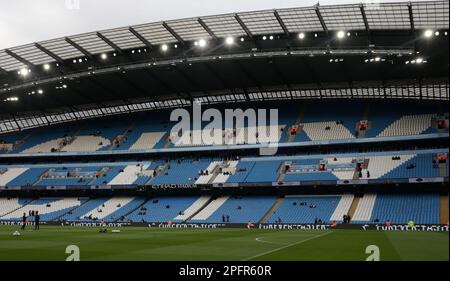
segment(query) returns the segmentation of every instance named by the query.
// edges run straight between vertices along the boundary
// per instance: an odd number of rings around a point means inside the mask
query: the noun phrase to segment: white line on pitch
[[[288,244],[282,243],[274,242],[262,240],[261,238],[256,238],[255,240],[258,242],[266,243],[270,244],[281,245],[286,245]]]
[[[306,242],[310,241],[317,238],[323,237],[332,233],[333,233],[332,230],[331,232],[327,232],[323,234],[317,235],[307,239],[294,243],[272,250],[256,255],[242,260],[240,261],[249,261],[256,258],[270,254],[293,246],[299,245]]]

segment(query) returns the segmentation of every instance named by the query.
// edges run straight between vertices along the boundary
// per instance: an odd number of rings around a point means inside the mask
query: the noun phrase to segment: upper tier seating
[[[409,115],[401,117],[400,119],[391,124],[382,131],[378,136],[380,137],[401,136],[418,135],[425,131],[431,127],[432,118],[436,116],[435,114],[425,114],[423,115]]]
[[[170,161],[169,167],[165,173],[157,175],[154,179],[151,180],[149,184],[155,185],[168,184],[193,184],[197,181],[201,174],[200,172],[207,169],[211,162],[211,160],[200,159],[199,161],[192,160],[174,160]]]
[[[279,158],[268,157],[256,159],[245,159],[230,161],[214,159],[181,159],[168,162],[161,160],[151,162],[129,165],[125,162],[113,165],[106,163],[101,166],[92,166],[92,164],[82,164],[78,167],[66,168],[60,165],[55,168],[50,165],[40,165],[35,168],[31,164],[28,168],[9,166],[0,168],[0,187],[29,187],[84,186],[129,185],[199,185],[212,184],[216,185],[225,183],[258,184],[279,182],[308,182],[348,180],[375,180],[435,178],[448,176],[448,169],[440,168],[436,159],[437,153],[422,153],[414,150],[415,154],[396,152],[389,153],[363,154],[357,154],[353,157],[341,157],[313,156],[309,159],[296,159],[287,161],[277,160],[270,160]],[[360,173],[357,165],[361,165],[362,169]]]
[[[385,179],[392,178],[430,178],[439,176],[439,170],[437,165],[433,165],[433,156],[430,154],[421,154],[403,163],[394,169],[385,174],[381,178]],[[448,168],[447,170],[447,177],[448,175]]]
[[[26,172],[29,169],[27,168],[9,168],[3,171],[0,171],[0,186],[6,186],[9,182],[18,177],[22,174]]]
[[[23,150],[21,153],[31,154],[36,153],[49,153],[53,151],[51,150],[59,149],[61,141],[64,140],[61,138],[59,139],[55,139],[44,142],[27,149]]]
[[[265,108],[279,108],[279,114],[278,125],[271,126],[279,133],[271,135],[269,139],[264,139],[264,134],[260,133],[257,139],[257,127],[253,126],[242,128],[244,138],[235,141],[233,128],[224,130],[221,139],[227,144],[240,144],[257,143],[266,141],[275,142],[279,141],[284,142],[290,141],[297,142],[341,140],[348,140],[360,137],[370,138],[379,137],[408,136],[438,132],[433,118],[438,117],[448,118],[448,112],[442,112],[437,105],[398,103],[375,103],[369,105],[356,101],[346,101],[345,104],[340,102],[302,103],[294,104],[268,103]],[[13,151],[0,150],[0,154],[9,153],[48,153],[52,151],[73,152],[89,152],[101,150],[142,150],[146,149],[203,145],[205,144],[193,144],[190,140],[193,131],[185,132],[181,140],[169,141],[172,127],[176,124],[170,121],[170,113],[166,111],[156,112],[138,113],[125,117],[112,117],[108,119],[97,119],[78,124],[32,130],[28,132],[18,133],[16,138],[11,135],[0,135],[0,143],[19,143]],[[367,121],[367,129],[360,133],[358,125],[362,121]],[[291,137],[293,126],[300,130]],[[439,132],[449,131],[447,127]],[[182,140],[188,140],[186,144],[182,144]],[[201,127],[205,127],[207,123],[203,122]],[[268,131],[269,126],[263,127]]]
[[[303,131],[306,133],[310,140],[314,141],[325,140],[337,140],[350,139],[354,139],[355,137],[343,124],[339,124],[335,121],[330,121],[326,122],[305,123],[301,124],[303,127]]]
[[[115,176],[108,184],[109,185],[131,185],[138,181],[144,171],[145,171],[151,166],[149,165],[128,165]]]
[[[227,182],[227,181],[230,177],[232,172],[236,172],[237,166],[239,162],[237,161],[229,161],[228,163],[224,164],[224,169],[222,169],[222,173],[219,173],[213,181],[212,183],[215,184],[219,184]],[[228,171],[223,171],[226,170]]]
[[[370,178],[375,179],[380,178],[384,176],[391,171],[411,159],[415,157],[415,155],[402,155],[394,161],[393,156],[378,156],[368,157],[369,161],[367,167],[363,168],[362,173],[363,179],[367,179],[367,171],[369,171]],[[431,168],[431,162],[430,165]]]
[[[110,140],[100,136],[77,136],[73,142],[66,146],[61,149],[62,152],[91,152],[96,151],[109,146],[111,145],[111,141]]]
[[[17,148],[14,152],[25,153],[50,153],[54,149],[58,150],[62,147],[64,139],[69,138],[74,134],[77,129],[76,125],[66,125],[61,127],[56,127],[44,128],[31,131],[29,136],[24,138],[24,143]]]
[[[13,187],[24,187],[31,186],[40,180],[40,177],[49,169],[45,168],[30,168],[16,177],[12,180],[7,183],[6,186]]]
[[[166,133],[164,132],[151,132],[147,133],[143,133],[129,149],[130,150],[135,150],[150,149],[154,148],[156,144],[158,144],[163,137]]]

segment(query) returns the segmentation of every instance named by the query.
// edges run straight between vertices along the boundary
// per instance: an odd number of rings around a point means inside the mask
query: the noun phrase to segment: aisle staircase
[[[440,223],[444,225],[448,224],[449,220],[449,200],[448,195],[441,195],[440,198]]]
[[[277,199],[277,200],[272,207],[264,216],[260,221],[259,224],[264,224],[276,211],[279,207],[283,201],[283,198],[281,197]]]

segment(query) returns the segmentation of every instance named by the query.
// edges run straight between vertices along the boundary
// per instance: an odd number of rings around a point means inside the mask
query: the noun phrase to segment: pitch
[[[5,261],[43,260],[64,261],[68,256],[65,249],[70,245],[74,245],[80,249],[80,261],[116,261],[132,260],[155,261],[365,261],[370,254],[366,254],[366,248],[372,244],[380,248],[380,261],[400,261],[404,260],[421,261],[449,261],[449,232],[386,232],[351,230],[307,231],[282,231],[251,229],[155,229],[129,227],[121,228],[121,233],[112,233],[110,228],[107,233],[100,233],[98,228],[80,228],[49,226],[43,226],[40,231],[29,230],[21,231],[21,236],[12,236],[19,227],[4,226],[0,228],[0,260]]]

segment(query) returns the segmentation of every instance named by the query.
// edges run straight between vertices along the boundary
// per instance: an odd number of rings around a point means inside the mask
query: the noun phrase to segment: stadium
[[[268,10],[248,11],[146,23],[61,37],[0,50],[0,261],[52,260],[63,261],[70,258],[72,246],[79,251],[78,259],[103,261],[347,261],[384,260],[449,261],[448,157],[449,117],[448,111],[449,91],[449,1],[422,1],[304,6]]]

